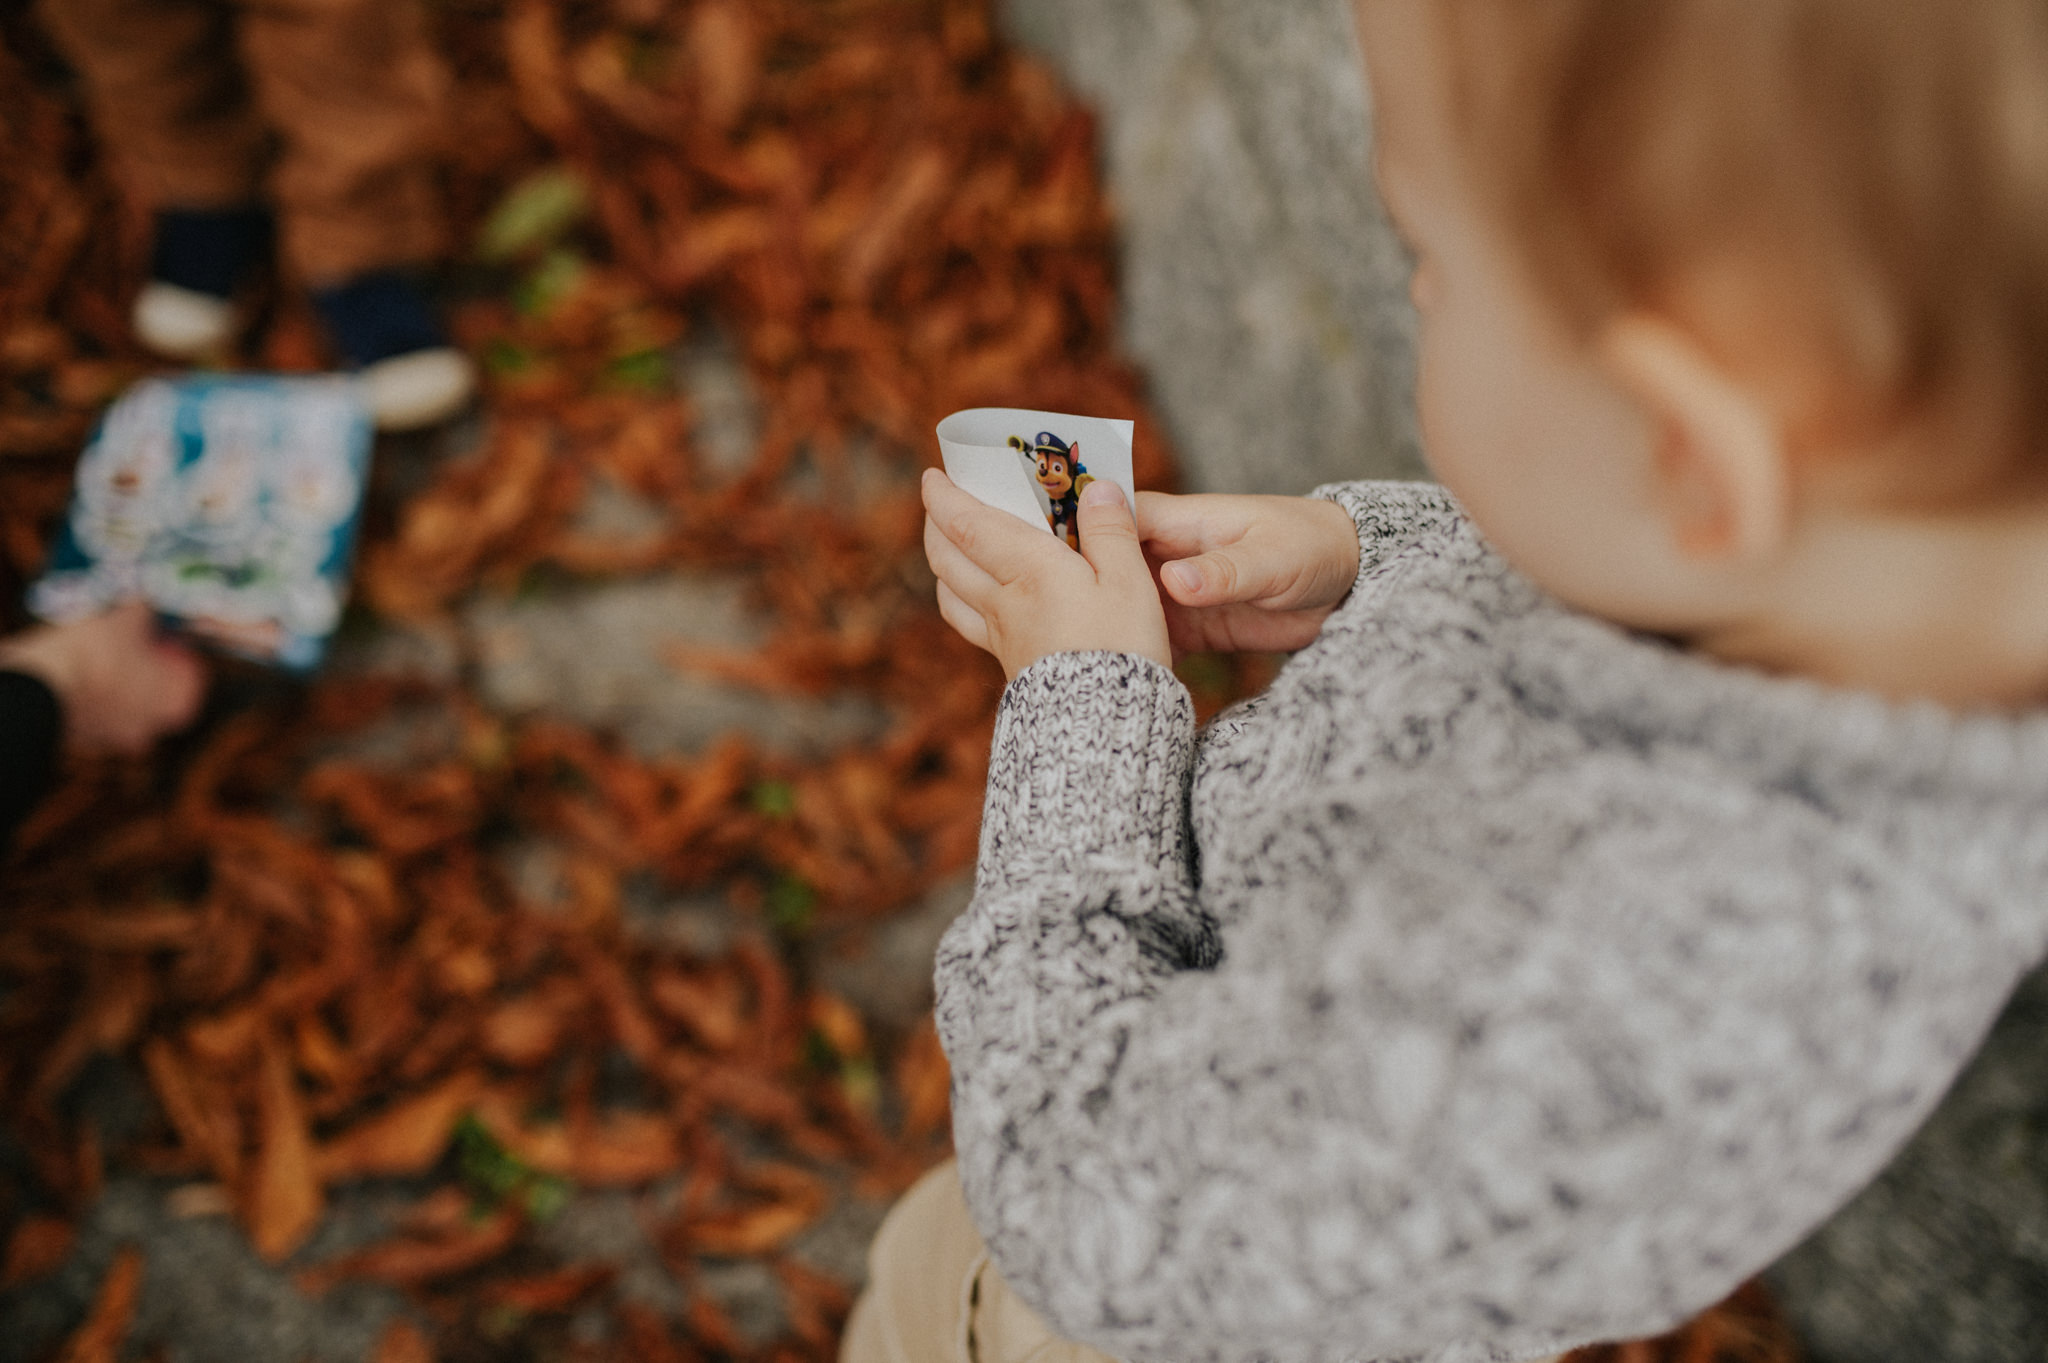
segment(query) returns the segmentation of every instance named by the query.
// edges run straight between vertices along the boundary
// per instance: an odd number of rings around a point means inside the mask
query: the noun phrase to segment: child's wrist
[[[63,636],[51,626],[40,626],[0,642],[0,670],[11,671],[34,678],[48,688],[62,707],[68,706],[79,685],[77,662],[63,645]]]

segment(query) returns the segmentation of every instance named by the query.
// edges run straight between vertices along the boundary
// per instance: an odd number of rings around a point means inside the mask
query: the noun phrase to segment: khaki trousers
[[[843,1337],[839,1363],[1116,1363],[1110,1356],[1060,1337],[1011,1292],[998,1273],[967,1213],[955,1163],[950,1161],[925,1176],[888,1214],[869,1253],[869,1285],[855,1306]]]
[[[441,250],[443,232],[431,161],[440,137],[446,82],[417,0],[40,0],[40,18],[83,80],[97,133],[128,189],[148,208],[225,208],[257,201],[267,188],[277,210],[284,261],[307,284],[330,284],[364,271],[426,261]]]
[[[855,1306],[843,1339],[839,1363],[1115,1363],[1108,1355],[1061,1338],[1014,1295],[1000,1277],[968,1215],[954,1162],[933,1170],[901,1199],[885,1220],[869,1254],[869,1285]]]

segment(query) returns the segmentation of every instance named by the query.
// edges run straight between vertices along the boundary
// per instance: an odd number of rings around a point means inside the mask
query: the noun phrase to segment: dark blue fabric
[[[231,297],[244,276],[267,256],[271,243],[271,218],[266,210],[254,207],[219,210],[166,210],[156,214],[151,278],[223,299]]]
[[[42,680],[20,672],[0,671],[0,851],[11,841],[14,831],[41,799],[54,777],[62,731],[62,712],[57,697]]]
[[[351,366],[360,367],[400,355],[446,345],[446,338],[424,294],[405,276],[392,270],[362,275],[338,287],[314,292],[313,300],[341,357]]]

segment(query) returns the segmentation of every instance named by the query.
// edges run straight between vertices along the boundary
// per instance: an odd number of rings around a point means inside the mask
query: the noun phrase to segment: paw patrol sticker
[[[1135,505],[1132,464],[1133,421],[1014,409],[988,408],[958,412],[941,423],[937,431],[947,473],[957,485],[983,501],[1042,527],[1074,548],[1079,548],[1078,509],[1080,493],[1089,483],[1103,478],[1120,486],[1129,504]]]
[[[73,504],[45,576],[30,590],[29,607],[44,619],[63,620],[93,614],[126,597],[143,596],[167,621],[227,652],[301,671],[316,666],[341,616],[372,439],[368,416],[352,379],[242,375],[152,379],[139,384],[113,406],[78,464]]]

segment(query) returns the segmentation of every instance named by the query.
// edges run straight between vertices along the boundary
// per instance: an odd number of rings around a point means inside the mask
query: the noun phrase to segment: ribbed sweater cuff
[[[1189,692],[1169,670],[1153,661],[1120,652],[1055,654],[1029,667],[1012,682],[1003,699],[993,741],[979,872],[983,892],[1045,871],[1108,870],[1133,864],[1156,868],[1185,863],[1188,856],[1187,799],[1194,754],[1195,714]]]
[[[1322,485],[1309,494],[1313,498],[1337,503],[1352,519],[1359,535],[1360,563],[1354,588],[1367,582],[1392,554],[1427,537],[1453,534],[1463,516],[1445,489],[1433,483],[1398,481],[1357,481]]]

